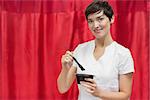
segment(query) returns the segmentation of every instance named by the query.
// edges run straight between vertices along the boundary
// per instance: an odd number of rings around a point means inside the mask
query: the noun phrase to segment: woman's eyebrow
[[[96,18],[100,18],[104,16],[104,14],[96,16]],[[88,18],[88,20],[93,20],[89,18]]]
[[[101,15],[99,16],[95,17],[98,18],[105,16],[103,15]]]

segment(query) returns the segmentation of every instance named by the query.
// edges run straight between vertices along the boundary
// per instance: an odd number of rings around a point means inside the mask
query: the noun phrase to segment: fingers
[[[67,51],[66,50],[66,54],[71,55],[69,56],[73,57],[73,52]]]
[[[73,53],[74,52],[66,51],[66,52],[63,56],[62,54],[62,58],[61,61],[63,65],[67,65],[71,66],[73,62],[73,57],[72,59]]]
[[[85,78],[85,80],[89,82],[89,83],[96,84],[96,83],[93,79],[89,78]]]
[[[90,85],[82,84],[82,86],[84,86],[86,91],[90,93],[94,93],[95,88],[88,86]]]
[[[94,89],[96,88],[96,84],[88,82],[86,82],[82,81],[81,84],[82,85],[84,85],[89,88]]]
[[[72,56],[73,58],[73,53],[69,51],[66,51],[66,54],[63,56],[66,58],[64,58],[68,63],[68,61],[72,61],[73,60]]]
[[[87,89],[94,90],[95,90],[96,86],[94,85],[88,84],[88,81],[87,83],[81,82],[81,85],[87,88]]]
[[[88,79],[90,78],[86,79],[86,81],[90,81],[88,82],[83,81],[82,80],[81,85],[85,87],[86,91],[90,93],[94,93],[95,89],[96,91],[97,86],[94,80],[92,79]]]

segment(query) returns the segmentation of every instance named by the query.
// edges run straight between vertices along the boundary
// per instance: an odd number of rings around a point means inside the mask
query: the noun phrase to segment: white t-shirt
[[[85,69],[84,71],[81,70],[76,63],[75,61],[72,65],[77,67],[77,73],[80,74],[90,74],[94,75],[94,79],[99,87],[105,90],[110,91],[119,91],[119,76],[120,74],[124,74],[132,72],[134,72],[134,66],[132,57],[130,53],[129,49],[126,48],[114,41],[109,45],[105,48],[104,54],[97,60],[95,59],[93,54],[95,47],[95,40],[91,40],[93,41],[86,42],[77,46],[77,47],[74,51],[74,56],[78,61]],[[101,99],[96,97],[95,97],[86,91],[84,87],[79,84],[78,83],[79,93],[78,99],[81,100],[96,100]]]

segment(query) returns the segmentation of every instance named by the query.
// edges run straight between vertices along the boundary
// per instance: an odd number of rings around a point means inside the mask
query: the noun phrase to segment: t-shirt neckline
[[[104,51],[103,55],[96,60],[93,54],[95,47],[95,40],[93,40],[92,44],[92,48],[91,51],[92,49],[91,53],[92,59],[95,61],[93,62],[98,62],[102,60],[105,56],[110,48],[112,47],[115,42],[116,41],[112,41],[112,43],[105,47],[105,51]]]

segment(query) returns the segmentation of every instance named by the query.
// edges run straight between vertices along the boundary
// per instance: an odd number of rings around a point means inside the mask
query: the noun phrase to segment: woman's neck
[[[98,47],[105,47],[112,43],[114,41],[109,33],[105,38],[101,39],[103,38],[99,39],[96,39],[95,42],[95,46]]]

